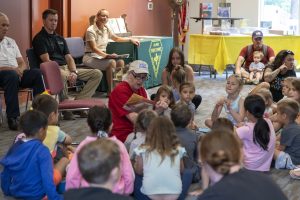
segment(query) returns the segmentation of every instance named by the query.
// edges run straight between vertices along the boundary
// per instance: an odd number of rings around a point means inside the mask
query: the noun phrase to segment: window
[[[260,17],[261,15],[260,23],[261,27],[263,27],[278,30],[282,30],[286,33],[290,35],[297,34],[299,33],[299,0],[261,0],[261,6]]]

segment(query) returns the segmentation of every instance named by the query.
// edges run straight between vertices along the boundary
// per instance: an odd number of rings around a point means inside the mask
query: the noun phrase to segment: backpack
[[[243,62],[241,66],[245,66],[244,65],[247,59],[253,52],[252,49],[253,51],[253,43],[252,45],[248,45],[247,47],[247,51]],[[267,55],[267,48],[268,46],[263,44],[262,49],[262,53],[263,51],[264,56]]]

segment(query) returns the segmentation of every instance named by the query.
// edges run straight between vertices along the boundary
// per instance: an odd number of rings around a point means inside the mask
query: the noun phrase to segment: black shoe
[[[9,129],[12,130],[18,130],[18,122],[16,118],[8,118],[7,120]]]

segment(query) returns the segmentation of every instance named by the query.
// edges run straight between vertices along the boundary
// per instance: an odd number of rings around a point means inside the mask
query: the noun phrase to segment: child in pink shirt
[[[248,121],[242,126],[236,129],[237,134],[239,138],[243,141],[244,165],[246,169],[257,171],[269,171],[275,148],[275,144],[276,138],[274,128],[270,120],[263,117],[265,109],[265,103],[263,99],[258,95],[249,95],[245,100],[244,105]]]
[[[78,165],[77,155],[80,149],[85,145],[91,142],[96,140],[101,137],[108,137],[108,132],[111,130],[112,122],[111,112],[105,107],[100,107],[96,106],[91,108],[89,112],[87,121],[90,128],[92,132],[92,136],[88,136],[79,144],[69,165],[66,178],[66,189],[86,187],[89,187],[89,184],[83,179],[79,170]],[[113,193],[126,194],[130,194],[133,192],[134,182],[135,177],[128,153],[123,143],[114,136],[108,138],[113,141],[119,146],[121,155],[120,171],[121,173],[120,179],[114,187],[113,189]]]

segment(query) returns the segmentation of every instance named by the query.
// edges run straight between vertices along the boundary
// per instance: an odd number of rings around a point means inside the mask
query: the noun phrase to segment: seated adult
[[[171,73],[176,66],[178,65],[182,66],[186,73],[186,81],[194,83],[194,72],[191,66],[188,65],[183,62],[185,61],[183,52],[177,47],[174,47],[170,52],[167,66],[165,68],[162,73],[162,84],[165,85],[172,86],[171,78]],[[196,94],[192,101],[194,104],[196,109],[198,108],[201,103],[202,99],[202,98],[200,95]]]
[[[111,39],[117,42],[131,42],[136,45],[140,44],[138,40],[133,39],[129,38],[124,38],[116,36],[106,25],[108,21],[109,13],[106,9],[100,9],[96,15],[95,23],[88,28],[85,35],[86,45],[85,56],[84,54],[83,61],[84,65],[89,67],[94,68],[105,71],[108,87],[108,96],[110,93],[112,88],[113,72],[116,68],[120,68],[124,67],[124,61],[119,59],[116,63],[115,57],[116,59],[117,55],[115,54],[106,54],[106,48],[109,41],[107,40]]]
[[[267,199],[278,200],[287,200],[287,198],[281,190],[269,176],[265,174],[247,170],[242,168],[241,163],[242,154],[240,141],[237,138],[233,133],[224,131],[218,129],[204,136],[200,145],[200,154],[203,167],[211,182],[211,186],[202,193],[198,198],[198,200],[230,200],[234,199],[253,200],[263,200]]]
[[[33,94],[34,96],[44,91],[44,87],[40,70],[36,69],[28,69],[16,43],[13,39],[6,36],[9,26],[9,19],[4,13],[0,12],[0,76],[0,85],[4,90],[4,94],[6,105],[6,112],[8,125],[9,129],[14,130],[18,130],[18,123],[17,119],[20,115],[18,96],[19,87],[28,88],[33,88]]]
[[[132,94],[137,94],[146,98],[148,98],[147,93],[143,85],[146,80],[147,80],[149,72],[148,69],[148,65],[145,61],[137,60],[131,63],[130,62],[129,70],[124,80],[115,87],[109,97],[108,105],[112,113],[112,117],[113,125],[111,133],[117,137],[120,141],[124,142],[129,134],[134,131],[134,124],[136,120],[138,113],[136,112],[129,111],[123,108],[124,104],[128,101]],[[159,109],[160,105],[155,105]]]
[[[249,79],[250,71],[249,72],[249,67],[252,62],[254,62],[253,57],[253,52],[256,51],[260,51],[263,53],[263,57],[261,61],[265,66],[268,62],[272,62],[273,61],[275,56],[274,52],[272,48],[268,46],[263,44],[263,33],[259,30],[257,30],[252,33],[252,40],[253,44],[247,46],[242,49],[237,59],[235,66],[235,73],[243,77],[244,78]]]
[[[274,62],[266,66],[265,72],[263,77],[266,82],[270,83],[270,90],[272,94],[273,98],[273,101],[277,102],[282,99],[284,95],[282,93],[282,82],[285,78],[290,77],[296,77],[296,75],[294,63],[294,54],[292,51],[288,50],[281,50],[276,56]]]
[[[76,69],[76,66],[74,60],[71,55],[65,40],[62,36],[58,35],[55,31],[57,27],[58,17],[58,12],[53,9],[48,9],[43,12],[42,16],[43,20],[43,26],[41,31],[36,34],[32,42],[33,47],[35,52],[40,58],[44,62],[51,61],[49,60],[55,61],[59,64],[60,68],[61,75],[65,85],[64,90],[62,95],[62,99],[67,99],[67,92],[68,82],[71,86],[75,84],[77,79],[82,80],[87,82],[84,87],[81,91],[74,99],[80,99],[91,98],[95,92],[101,80],[102,76],[102,71],[95,69]],[[74,119],[74,116],[69,112],[64,112],[64,119]]]

